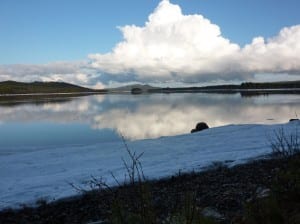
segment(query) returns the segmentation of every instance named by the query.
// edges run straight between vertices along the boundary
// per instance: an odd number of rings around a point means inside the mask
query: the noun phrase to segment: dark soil
[[[290,162],[296,158],[299,162],[299,155],[287,158],[279,158],[265,159],[249,162],[249,163],[228,168],[222,165],[218,164],[206,171],[183,174],[179,174],[165,179],[147,182],[147,186],[151,194],[151,200],[154,206],[155,214],[160,217],[164,217],[171,213],[185,196],[192,191],[198,208],[212,208],[222,215],[222,223],[245,223],[245,215],[247,212],[246,204],[259,198],[258,190],[268,190],[274,188],[274,183],[278,184],[278,175],[290,169]],[[137,200],[137,189],[133,186],[124,186],[109,190],[95,191],[86,193],[79,197],[66,199],[51,203],[40,202],[40,206],[35,208],[25,207],[19,210],[15,210],[7,209],[0,212],[0,223],[11,224],[16,223],[20,224],[49,223],[88,223],[93,221],[108,220],[111,216],[111,204],[117,198],[128,207]],[[299,197],[299,193],[296,192],[292,208],[292,213],[296,219],[300,215]],[[282,204],[289,209],[288,199],[283,199]],[[290,187],[288,186],[283,186],[283,193]],[[285,211],[285,216],[290,216],[289,211]],[[288,180],[282,184],[287,184]],[[296,178],[296,182],[300,180]]]

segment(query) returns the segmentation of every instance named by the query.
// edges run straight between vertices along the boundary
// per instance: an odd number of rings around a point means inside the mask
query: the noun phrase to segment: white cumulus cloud
[[[109,74],[133,74],[137,76],[139,80],[155,79],[162,80],[172,80],[177,77],[185,79],[196,74],[215,74],[230,70],[231,64],[223,62],[240,50],[239,46],[222,37],[220,29],[217,25],[213,24],[207,19],[200,15],[183,15],[179,6],[172,4],[168,1],[164,0],[158,6],[150,16],[144,27],[140,27],[133,25],[120,28],[124,36],[124,40],[116,45],[112,52],[105,54],[94,54],[88,56],[92,61],[91,66]]]
[[[266,40],[262,37],[258,37],[254,38],[252,43],[247,45],[243,48],[222,36],[220,27],[210,21],[201,15],[184,15],[179,6],[171,3],[167,0],[163,0],[149,17],[148,20],[143,27],[133,25],[121,27],[120,29],[124,38],[122,42],[118,43],[112,51],[106,54],[93,54],[89,55],[92,67],[106,73],[117,76],[123,75],[131,75],[138,81],[171,81],[194,82],[206,80],[230,80],[237,79],[244,80],[251,79],[255,73],[300,73],[300,65],[299,61],[300,57],[300,25],[282,29],[276,37]]]
[[[287,73],[294,74],[292,73],[300,74],[300,25],[295,26],[283,28],[277,36],[266,40],[262,37],[258,37],[254,38],[251,44],[247,45],[242,49],[241,58],[246,71],[254,72],[259,73],[259,72],[278,73]]]

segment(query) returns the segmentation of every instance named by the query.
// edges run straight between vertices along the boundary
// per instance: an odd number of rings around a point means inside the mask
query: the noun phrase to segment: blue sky
[[[124,41],[122,31],[116,28],[134,24],[140,27],[144,27],[149,15],[159,6],[160,0],[113,0],[107,1],[99,0],[0,0],[0,65],[21,64],[31,64],[35,65],[56,62],[72,62],[90,60],[89,55],[94,54],[102,54],[111,52],[115,45]],[[170,4],[180,6],[183,15],[199,14],[220,28],[222,37],[242,48],[247,44],[251,44],[253,38],[263,36],[267,42],[268,38],[276,37],[282,28],[294,26],[300,24],[300,0],[294,0],[223,0],[171,0]],[[111,69],[101,69],[97,63],[98,73],[110,73]],[[272,69],[263,69],[259,72],[271,73]],[[130,68],[123,72],[127,74],[134,69]],[[178,72],[171,70],[172,74]],[[286,73],[284,69],[280,72]],[[188,78],[189,82],[194,80]]]
[[[110,51],[117,42],[121,40],[122,35],[116,27],[130,24],[143,25],[149,15],[158,4],[159,0],[129,0],[125,1],[117,0],[104,1],[100,0],[18,0],[0,0],[0,64],[29,63],[46,63],[51,61],[72,60],[81,60],[89,54],[98,52],[103,53]],[[294,0],[243,0],[173,0],[172,2],[180,5],[184,14],[201,14],[220,26],[224,36],[241,45],[251,42],[253,37],[258,36],[270,37],[275,35],[282,27],[294,25],[300,23],[300,0]]]

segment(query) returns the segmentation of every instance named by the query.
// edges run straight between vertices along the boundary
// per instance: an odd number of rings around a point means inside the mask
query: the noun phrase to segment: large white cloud
[[[125,39],[115,47],[111,53],[105,54],[95,54],[88,56],[92,61],[92,66],[99,69],[104,72],[112,74],[135,74],[140,80],[147,79],[172,80],[176,77],[186,79],[184,78],[198,74],[203,74],[220,73],[230,70],[231,64],[223,62],[234,55],[240,49],[238,45],[230,43],[230,41],[222,37],[219,27],[200,15],[183,15],[179,6],[171,4],[168,0],[163,0],[150,16],[144,27],[138,27],[134,25],[122,27],[120,28]]]
[[[263,37],[258,37],[254,38],[251,44],[247,45],[242,49],[241,56],[242,62],[245,70],[254,73],[262,72],[277,73],[294,73],[299,74],[300,68],[300,25],[296,25],[291,27],[283,28],[278,35],[278,36],[271,38],[266,41]]]
[[[227,81],[238,80],[250,80],[257,74],[284,74],[290,74],[300,78],[300,25],[283,28],[278,35],[272,38],[254,37],[252,43],[245,46],[239,46],[222,36],[220,27],[201,15],[183,15],[180,6],[173,4],[168,0],[162,0],[143,26],[129,25],[119,28],[123,35],[123,40],[114,47],[111,52],[104,54],[90,54],[88,60],[79,62],[67,62],[51,63],[43,65],[0,65],[0,81],[11,79],[21,81],[33,81],[37,80],[48,81],[64,81],[86,86],[103,87],[103,84],[141,82],[154,83],[186,83],[209,82],[219,80]]]
[[[221,35],[220,28],[201,15],[183,15],[179,6],[171,3],[167,0],[162,0],[143,27],[133,25],[120,28],[124,36],[124,40],[116,45],[112,52],[105,54],[95,54],[89,55],[93,67],[103,72],[115,75],[134,75],[137,80],[143,81],[154,80],[163,81],[170,80],[191,82],[198,81],[218,79],[228,80],[237,78],[244,80],[251,78],[256,73],[300,73],[300,65],[299,61],[300,57],[300,26],[296,26],[285,28],[280,31],[279,35],[266,41],[261,37],[254,38],[252,43],[242,48],[239,45],[232,43]]]

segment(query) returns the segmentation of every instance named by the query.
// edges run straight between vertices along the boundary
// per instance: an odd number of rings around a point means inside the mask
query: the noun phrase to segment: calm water
[[[37,100],[0,101],[0,155],[16,148],[47,148],[47,146],[85,145],[104,142],[119,141],[119,132],[129,140],[135,140],[149,138],[157,138],[163,136],[169,136],[187,133],[200,121],[204,121],[211,127],[233,124],[260,123],[268,124],[277,123],[284,123],[300,114],[300,95],[272,95],[241,98],[240,94],[213,94],[193,93],[191,94],[164,94],[142,95],[98,95],[59,99]]]

